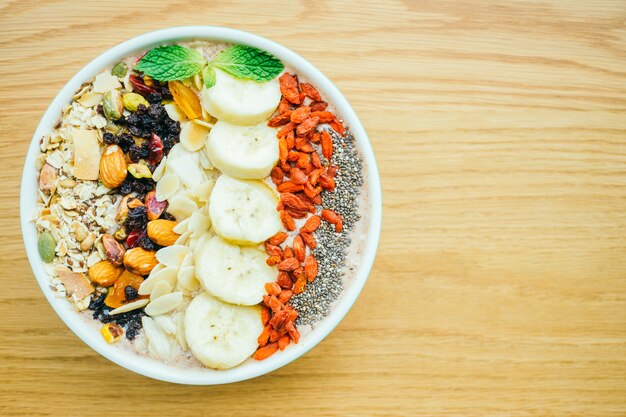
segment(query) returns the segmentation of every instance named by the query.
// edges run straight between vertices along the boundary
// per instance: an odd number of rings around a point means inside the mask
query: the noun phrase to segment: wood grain
[[[133,414],[196,416],[264,416],[278,413],[296,416],[626,416],[626,3],[622,1],[449,1],[443,0],[279,1],[135,1],[1,0],[0,5],[0,179],[2,218],[0,222],[0,268],[4,273],[0,298],[0,416],[73,416]],[[97,54],[132,36],[164,26],[206,24],[237,27],[274,39],[304,56],[334,80],[352,103],[369,132],[380,167],[384,196],[383,234],[375,268],[361,298],[335,332],[305,357],[267,376],[229,386],[185,387],[149,380],[113,365],[81,343],[58,319],[37,288],[25,256],[18,226],[18,191],[23,160],[29,140],[45,108],[67,79]]]

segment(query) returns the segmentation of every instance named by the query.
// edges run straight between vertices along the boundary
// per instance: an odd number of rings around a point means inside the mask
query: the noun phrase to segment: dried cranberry
[[[133,231],[129,233],[128,237],[126,239],[126,243],[129,249],[133,248],[137,245],[139,237],[140,237],[140,232],[137,230],[133,230]]]
[[[157,91],[152,88],[147,86],[144,82],[142,78],[136,75],[132,74],[128,77],[131,84],[132,84],[135,91],[145,97],[149,96],[151,94],[157,93]]]
[[[156,164],[160,162],[163,156],[163,143],[160,137],[154,133],[152,133],[151,138],[149,142],[149,162],[152,164]]]
[[[176,221],[176,219],[173,215],[168,212],[163,212],[160,218],[162,219]]]

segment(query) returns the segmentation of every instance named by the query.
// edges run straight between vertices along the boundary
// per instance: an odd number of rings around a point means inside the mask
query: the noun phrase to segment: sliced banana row
[[[217,70],[215,86],[202,90],[202,103],[205,111],[220,120],[215,124],[189,122],[173,103],[165,106],[170,117],[181,122],[181,140],[155,170],[157,200],[168,200],[168,210],[179,222],[173,230],[180,235],[175,245],[157,251],[158,265],[139,288],[139,294],[151,296],[145,311],[150,316],[143,318],[148,350],[154,356],[167,358],[177,349],[189,349],[200,362],[211,368],[224,369],[235,366],[249,357],[257,349],[257,337],[263,331],[258,304],[265,293],[265,283],[276,280],[277,270],[265,263],[266,253],[257,247],[282,228],[276,208],[278,199],[275,193],[260,180],[268,176],[278,160],[278,143],[275,129],[266,126],[267,118],[275,111],[281,96],[277,79],[264,83],[239,80]],[[223,173],[218,179],[214,167]]]

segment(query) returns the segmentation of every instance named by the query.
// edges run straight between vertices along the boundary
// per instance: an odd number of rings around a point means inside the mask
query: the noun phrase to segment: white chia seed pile
[[[354,137],[348,132],[343,138],[332,130],[327,130],[333,140],[334,149],[332,159],[333,164],[339,166],[335,191],[322,191],[322,207],[339,213],[343,220],[343,228],[340,233],[336,233],[333,225],[323,221],[315,233],[317,245],[313,253],[318,262],[318,274],[315,280],[307,286],[305,291],[291,298],[290,303],[298,312],[297,325],[309,325],[317,322],[328,315],[332,304],[339,296],[343,288],[344,269],[346,262],[347,250],[351,242],[350,233],[356,223],[360,218],[358,210],[358,198],[363,184],[362,161],[356,149]],[[322,161],[327,162],[323,157]]]

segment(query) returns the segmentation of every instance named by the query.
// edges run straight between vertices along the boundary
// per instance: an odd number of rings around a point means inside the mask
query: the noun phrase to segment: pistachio
[[[152,174],[150,170],[146,165],[138,163],[134,163],[136,164],[132,164],[128,165],[128,170],[130,174],[134,177],[138,179],[145,178],[151,178]]]
[[[110,120],[117,120],[122,117],[123,107],[122,99],[120,91],[116,89],[107,92],[104,96],[102,104],[105,117]]]
[[[94,233],[92,232],[88,234],[88,235],[81,243],[79,248],[83,251],[87,251],[92,248],[94,242],[96,237]]]
[[[104,234],[102,237],[102,242],[104,245],[107,257],[113,264],[117,265],[121,265],[123,262],[124,256],[126,252],[125,248],[110,234]]]
[[[119,78],[124,78],[127,72],[128,68],[128,66],[123,62],[119,62],[111,69],[111,74]]]
[[[127,110],[132,111],[137,111],[139,105],[143,105],[148,108],[149,102],[145,98],[139,94],[135,93],[127,93],[122,96],[123,105]]]
[[[114,234],[114,238],[119,241],[124,241],[127,237],[127,232],[125,227],[123,226],[122,225]]]
[[[43,232],[39,235],[38,242],[38,250],[41,257],[44,262],[49,263],[54,259],[56,243],[52,235],[48,232]]]
[[[128,205],[128,201],[131,199],[131,195],[128,195],[124,196],[119,205],[116,215],[115,219],[117,223],[121,224],[125,222],[128,216],[129,209]]]

